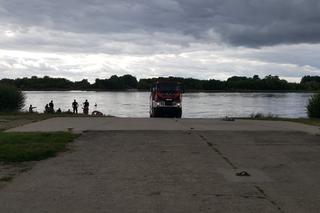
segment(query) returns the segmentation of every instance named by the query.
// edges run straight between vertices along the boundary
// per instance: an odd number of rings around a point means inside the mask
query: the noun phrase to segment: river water
[[[183,117],[188,118],[219,118],[227,116],[233,116],[238,117],[249,116],[255,113],[271,114],[281,117],[293,118],[306,117],[306,105],[312,93],[185,93],[183,96]],[[64,111],[71,109],[71,104],[75,98],[80,105],[87,99],[90,103],[90,111],[97,110],[102,112],[107,115],[111,115],[121,117],[149,117],[149,92],[106,92],[84,91],[26,91],[26,108],[31,104],[37,107],[35,111],[43,112],[45,104],[52,100],[55,105],[55,109],[60,108]],[[97,103],[97,107],[93,106]]]

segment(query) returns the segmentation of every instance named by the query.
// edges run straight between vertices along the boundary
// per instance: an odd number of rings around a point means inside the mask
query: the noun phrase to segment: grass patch
[[[285,118],[277,117],[276,115],[270,114],[265,115],[260,113],[256,113],[258,114],[253,114],[249,116],[251,117],[246,117],[236,118],[239,119],[244,119],[261,120],[279,121],[287,121],[301,123],[314,126],[320,126],[320,118]]]
[[[29,113],[1,113],[0,111],[0,131],[12,128],[30,123],[43,120],[50,118],[51,118],[50,115],[45,114]]]
[[[54,157],[58,152],[63,151],[67,149],[66,145],[78,136],[70,133],[10,133],[0,132],[0,162],[8,163],[13,162],[36,161],[46,159],[50,157]]]
[[[0,131],[6,130],[12,128],[30,123],[39,121],[51,118],[60,117],[89,117],[88,115],[78,114],[74,115],[74,114],[63,113],[59,114],[57,113],[53,114],[37,113],[17,112],[12,113],[8,113],[0,112]]]
[[[14,121],[19,120],[27,120],[35,122],[36,121],[40,121],[46,119],[57,117],[79,117],[83,114],[76,114],[78,115],[63,113],[60,114],[56,113],[52,114],[42,113],[32,113],[24,112],[8,113],[0,112],[0,120]]]
[[[13,180],[14,176],[12,175],[8,176],[5,176],[1,178],[0,177],[0,182],[11,182]]]
[[[316,126],[320,126],[320,119],[287,119],[287,121],[291,121],[305,124],[310,125]]]

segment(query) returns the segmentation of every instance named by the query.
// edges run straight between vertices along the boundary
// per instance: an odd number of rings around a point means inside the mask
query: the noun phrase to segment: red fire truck
[[[182,87],[180,83],[179,82],[167,81],[158,81],[153,85],[151,89],[150,100],[150,117],[172,117],[181,118],[182,114]]]

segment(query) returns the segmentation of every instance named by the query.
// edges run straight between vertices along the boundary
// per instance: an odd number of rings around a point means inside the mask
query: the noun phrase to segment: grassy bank
[[[55,156],[60,152],[68,150],[68,143],[72,142],[78,135],[76,135],[69,133],[10,133],[2,132],[7,129],[12,128],[29,123],[38,121],[54,117],[57,117],[57,114],[48,114],[26,113],[0,113],[0,189],[2,188],[4,183],[9,182],[17,175],[31,169],[35,163],[35,161],[43,160]],[[58,116],[64,116],[63,114]]]
[[[0,131],[1,131],[19,126],[34,122],[56,117],[86,117],[89,115],[79,114],[70,114],[66,113],[56,114],[58,113],[53,114],[37,113],[18,112],[16,113],[0,113]]]
[[[302,118],[294,119],[278,118],[279,119],[273,119],[275,120],[279,120],[288,121],[301,123],[309,125],[318,126],[320,126],[320,119],[310,119],[304,118],[306,119]]]
[[[272,115],[269,115],[257,114],[255,115],[250,117],[246,117],[238,118],[237,119],[262,120],[279,121],[287,121],[301,123],[309,125],[318,126],[320,126],[320,119],[316,118],[283,118]]]
[[[8,133],[0,132],[0,162],[8,163],[13,162],[36,161],[46,159],[55,156],[58,152],[65,151],[68,143],[74,140],[78,136],[68,133]]]

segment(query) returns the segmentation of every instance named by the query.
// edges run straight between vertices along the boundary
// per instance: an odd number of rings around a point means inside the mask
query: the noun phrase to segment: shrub
[[[20,110],[24,105],[25,99],[25,97],[23,93],[15,87],[10,85],[2,84],[0,84],[0,112],[11,112]]]
[[[309,117],[312,118],[320,118],[320,93],[318,94],[316,94],[312,96],[309,100],[309,102],[307,106],[307,112]]]
[[[258,113],[254,114],[256,113],[252,113],[250,116],[250,118],[255,119],[274,119],[278,117],[279,116],[270,113],[268,114]]]

